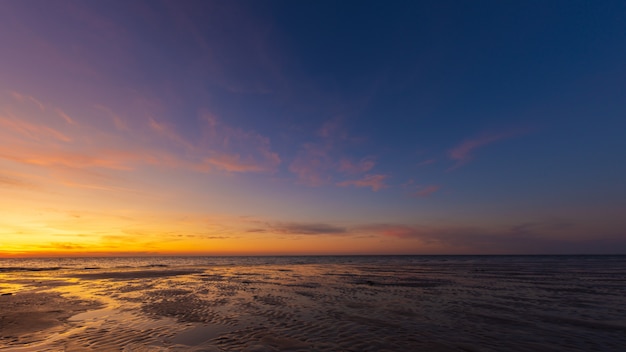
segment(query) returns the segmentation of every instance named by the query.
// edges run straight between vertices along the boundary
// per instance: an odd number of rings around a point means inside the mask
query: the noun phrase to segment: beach
[[[621,351],[626,345],[626,256],[347,256],[343,257],[194,257],[2,259],[0,270],[0,351],[391,351]]]

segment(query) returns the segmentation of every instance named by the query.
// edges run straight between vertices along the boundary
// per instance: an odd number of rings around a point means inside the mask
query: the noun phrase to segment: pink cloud
[[[333,179],[338,172],[346,175],[358,175],[369,171],[373,169],[376,163],[373,157],[366,157],[359,160],[352,160],[348,158],[338,156],[341,146],[354,142],[354,140],[349,139],[342,127],[342,116],[325,121],[317,132],[317,140],[314,142],[303,143],[297,155],[289,167],[289,171],[297,175],[299,183],[311,186],[319,186],[333,182]],[[344,186],[349,183],[358,187],[372,187],[372,185],[364,186],[358,186],[365,182],[377,182],[369,179],[367,180],[357,180],[341,182],[336,185]],[[376,190],[380,189],[379,185],[373,185]]]
[[[375,166],[375,162],[370,158],[365,158],[357,162],[353,162],[348,159],[341,159],[339,163],[339,171],[344,173],[351,174],[355,174],[362,173],[366,172],[370,170]]]
[[[339,186],[346,187],[350,186],[359,187],[371,187],[372,191],[377,191],[384,188],[388,187],[384,182],[388,175],[376,174],[371,175],[367,175],[361,179],[355,180],[347,180],[336,184]]]
[[[260,172],[269,171],[271,168],[264,164],[258,162],[251,158],[244,159],[238,154],[232,154],[216,153],[214,156],[204,159],[204,164],[210,168],[211,167],[224,171],[231,172]],[[275,158],[271,159],[269,166],[276,166],[280,161],[276,154]]]
[[[303,147],[296,158],[290,165],[288,170],[298,175],[298,182],[310,186],[320,186],[330,181],[330,177],[327,172],[332,162],[329,155],[330,147],[331,146],[327,145],[308,143],[303,145]]]
[[[17,92],[11,91],[13,92],[10,92],[11,96],[16,100],[23,103],[25,102],[29,102],[35,105],[42,111],[46,110],[45,105],[35,98],[31,96],[27,95],[24,95]]]
[[[366,224],[355,227],[349,230],[354,233],[374,235],[378,236],[405,239],[419,239],[421,240],[428,239],[432,236],[433,230],[428,228],[419,226],[414,226],[403,224]]]
[[[34,146],[20,145],[13,145],[10,147],[0,147],[0,158],[2,158],[26,164],[42,166],[63,166],[73,168],[101,168],[117,170],[131,170],[139,162],[150,164],[154,163],[155,159],[151,154],[137,150],[103,149],[95,151],[94,150],[79,152],[54,147],[40,148]]]
[[[324,138],[329,138],[335,134],[340,130],[341,124],[340,118],[335,118],[325,122],[319,130],[318,132],[319,136],[320,136]]]
[[[623,237],[607,235],[601,239],[597,237],[589,237],[588,233],[593,233],[588,227],[580,226],[564,219],[555,219],[542,222],[528,222],[519,224],[499,226],[459,226],[442,224],[427,226],[422,225],[390,224],[370,224],[349,229],[350,233],[370,234],[383,237],[419,241],[419,246],[415,246],[416,254],[434,250],[439,253],[531,254],[596,252],[601,253],[614,253],[615,248],[623,248],[626,244]]]
[[[29,175],[0,171],[0,187],[7,187],[25,189],[33,190],[39,188],[35,183],[31,181]]]
[[[76,124],[74,120],[64,112],[61,110],[57,108],[55,110],[60,117],[67,123],[71,125],[75,125]]]
[[[14,133],[19,134],[29,139],[39,141],[51,138],[58,141],[67,142],[71,141],[71,138],[59,131],[50,127],[25,121],[18,118],[12,118],[0,116],[0,126],[5,131],[11,131]]]
[[[436,159],[429,159],[418,163],[416,166],[421,167],[419,166],[424,166],[432,164],[436,162]]]
[[[191,139],[179,134],[173,121],[164,116],[158,106],[135,105],[131,107],[83,105],[72,111],[81,112],[80,119],[76,120],[62,108],[51,104],[45,105],[39,99],[22,94],[0,94],[0,163],[8,167],[0,175],[0,188],[24,191],[56,191],[68,187],[84,190],[120,192],[141,192],[144,186],[138,186],[134,176],[148,170],[159,168],[195,172],[245,173],[250,172],[274,172],[281,161],[279,155],[271,149],[270,139],[251,130],[240,129],[221,122],[216,117],[200,123],[201,132],[207,130],[207,134]],[[28,178],[12,176],[18,170],[28,170]],[[119,110],[133,119],[125,119],[115,113]]]
[[[477,244],[491,238],[493,230],[463,227],[445,226],[437,226],[433,227],[418,225],[392,224],[371,224],[358,227],[352,230],[362,233],[372,234],[384,237],[388,237],[402,239],[413,239],[418,240],[425,245],[440,244],[444,244],[451,248],[458,246],[465,246],[470,243],[477,242]]]
[[[502,140],[514,137],[527,131],[516,131],[497,134],[486,134],[480,137],[466,140],[457,146],[448,151],[449,158],[456,161],[456,163],[450,170],[457,168],[467,163],[473,159],[473,153],[479,148],[496,142]]]
[[[212,165],[218,169],[230,172],[273,172],[281,162],[280,156],[271,149],[270,139],[253,131],[236,128],[221,122],[215,115],[206,112],[201,115],[201,120],[205,122],[204,129],[204,135],[203,139],[196,148],[197,152],[208,155],[203,157],[204,162],[209,165]]]
[[[170,126],[163,122],[158,122],[154,119],[150,117],[149,120],[149,124],[152,129],[159,134],[176,143],[188,149],[193,149],[193,146],[183,138]]]
[[[419,237],[420,233],[417,229],[407,226],[397,225],[395,226],[391,226],[380,229],[380,234],[387,237],[404,238],[414,238]]]
[[[427,197],[436,192],[441,188],[439,185],[430,185],[425,187],[424,187],[416,192],[415,195],[421,197]]]
[[[117,130],[122,131],[128,131],[129,127],[125,120],[123,119],[111,109],[107,107],[100,105],[95,105],[94,107],[99,110],[105,112],[109,116]]]

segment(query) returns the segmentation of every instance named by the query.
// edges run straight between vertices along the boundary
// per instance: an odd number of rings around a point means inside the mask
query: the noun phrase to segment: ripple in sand
[[[180,333],[173,338],[171,342],[175,344],[180,344],[184,345],[193,346],[199,345],[215,338],[226,332],[232,331],[233,329],[226,326],[220,325],[202,325],[193,327]]]
[[[60,293],[40,292],[27,292],[13,295],[0,297],[0,311],[2,315],[0,319],[0,342],[5,344],[28,343],[40,339],[42,335],[49,334],[51,330],[64,324],[70,317],[79,312],[102,306],[94,301],[89,301],[63,297]]]

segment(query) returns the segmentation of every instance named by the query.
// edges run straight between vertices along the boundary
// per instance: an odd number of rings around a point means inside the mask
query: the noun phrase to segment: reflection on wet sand
[[[494,258],[422,261],[325,261],[292,264],[160,266],[146,268],[70,269],[24,272],[5,271],[0,276],[0,326],[0,347],[10,351],[104,351],[479,351],[535,351],[588,350],[620,351],[626,344],[626,257],[610,261],[600,258],[584,260],[538,259],[520,257],[507,260]]]

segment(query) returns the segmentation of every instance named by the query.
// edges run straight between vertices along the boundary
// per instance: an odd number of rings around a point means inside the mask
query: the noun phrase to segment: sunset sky
[[[457,254],[626,253],[626,1],[58,1],[5,0],[0,2],[0,256],[26,255],[245,254]]]

